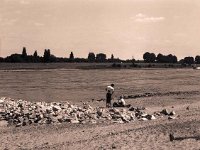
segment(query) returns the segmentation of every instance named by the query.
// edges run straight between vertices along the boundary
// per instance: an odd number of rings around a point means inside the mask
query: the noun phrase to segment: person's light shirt
[[[106,91],[109,93],[113,94],[114,92],[114,88],[111,86],[107,86]]]
[[[125,102],[124,98],[121,98],[121,100],[120,98],[118,102],[125,106]]]

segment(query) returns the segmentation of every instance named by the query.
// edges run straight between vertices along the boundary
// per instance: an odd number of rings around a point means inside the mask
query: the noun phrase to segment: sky
[[[0,0],[0,57],[4,57],[14,53],[20,53],[25,45],[28,54],[32,54],[36,49],[42,56],[45,48],[51,49],[51,53],[59,57],[69,57],[70,52],[73,51],[75,57],[81,57],[86,58],[89,52],[100,53],[106,53],[108,57],[113,53],[116,58],[129,59],[133,57],[136,59],[142,59],[143,54],[148,51],[156,54],[160,53],[165,54],[175,54],[179,59],[188,56],[193,56],[200,55],[200,0]]]

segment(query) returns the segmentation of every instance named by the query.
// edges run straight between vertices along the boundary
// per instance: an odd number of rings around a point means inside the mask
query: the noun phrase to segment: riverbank
[[[188,93],[184,93],[184,95],[180,94],[176,95],[160,96],[145,98],[138,98],[137,100],[129,99],[126,101],[134,106],[146,106],[146,111],[150,112],[153,111],[165,108],[174,110],[178,116],[176,119],[169,120],[164,117],[158,119],[146,121],[133,121],[129,123],[108,123],[108,122],[93,124],[90,123],[86,124],[74,124],[68,123],[44,125],[34,125],[18,127],[17,128],[12,126],[8,127],[0,127],[0,135],[1,144],[0,149],[41,149],[45,150],[50,149],[54,149],[58,150],[63,149],[85,149],[89,150],[98,149],[153,149],[157,150],[162,149],[170,149],[174,150],[179,149],[195,149],[199,148],[200,130],[199,126],[200,120],[199,116],[200,114],[200,109],[199,95],[188,95]],[[174,141],[170,141],[169,134],[173,134],[175,138]]]
[[[131,63],[0,63],[0,70],[34,70],[53,69],[147,69],[172,68],[178,69],[179,68],[192,68],[192,66],[181,66],[183,65],[176,63],[178,64],[159,63],[135,63],[134,65]]]

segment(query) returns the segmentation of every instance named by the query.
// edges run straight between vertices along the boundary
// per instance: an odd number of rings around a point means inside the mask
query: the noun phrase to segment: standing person
[[[107,91],[106,98],[106,107],[111,107],[111,102],[114,91],[114,84],[109,85],[111,86],[107,86],[106,91]]]

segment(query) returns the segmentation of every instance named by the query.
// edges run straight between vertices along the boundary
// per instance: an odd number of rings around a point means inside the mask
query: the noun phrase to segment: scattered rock
[[[148,121],[148,119],[146,118],[141,118],[138,120],[143,121]]]
[[[135,111],[137,109],[131,106],[129,109],[129,111]]]
[[[169,111],[166,109],[164,109],[160,112],[165,115],[169,115]]]
[[[153,115],[148,115],[145,117],[149,120],[155,120],[157,118]]]
[[[52,109],[53,111],[57,111],[61,110],[61,107],[59,106],[53,106]]]
[[[117,147],[116,148],[115,144],[112,144],[112,149],[116,149]]]
[[[111,122],[116,123],[123,124],[124,122],[123,123],[122,119],[117,119],[119,120],[114,120]]]
[[[145,118],[143,117],[148,118],[149,116],[149,115],[145,113],[141,114],[141,118],[142,117]]]
[[[90,120],[90,123],[95,124],[98,122],[95,120]]]
[[[169,134],[170,141],[174,141],[175,139],[174,135],[173,134]]]
[[[113,108],[98,108],[100,107],[95,108],[91,107],[88,103],[84,103],[82,108],[75,105],[70,104],[67,102],[59,103],[51,102],[53,103],[39,102],[30,102],[22,100],[15,100],[8,98],[0,98],[0,125],[12,125],[17,127],[30,125],[31,124],[56,124],[66,122],[74,124],[78,124],[79,123],[83,124],[88,123],[95,124],[99,122],[103,122],[108,121],[106,122],[121,123],[127,123],[133,121],[137,119],[142,121],[153,120],[157,117],[162,116],[162,114],[168,115],[170,119],[175,119],[175,112],[173,111],[169,113],[169,111],[165,109],[158,113],[154,113],[154,115],[148,114],[144,112],[145,108],[141,107],[119,108],[121,109]]]
[[[170,120],[175,119],[177,118],[173,116],[169,116],[168,119]]]
[[[155,120],[157,118],[153,115],[152,114],[151,120]]]
[[[172,116],[176,114],[175,111],[171,111],[173,112],[170,112],[169,116],[170,115]]]
[[[0,104],[3,104],[5,100],[5,98],[1,98],[0,100]]]
[[[75,124],[80,123],[78,120],[70,120],[71,123]]]

